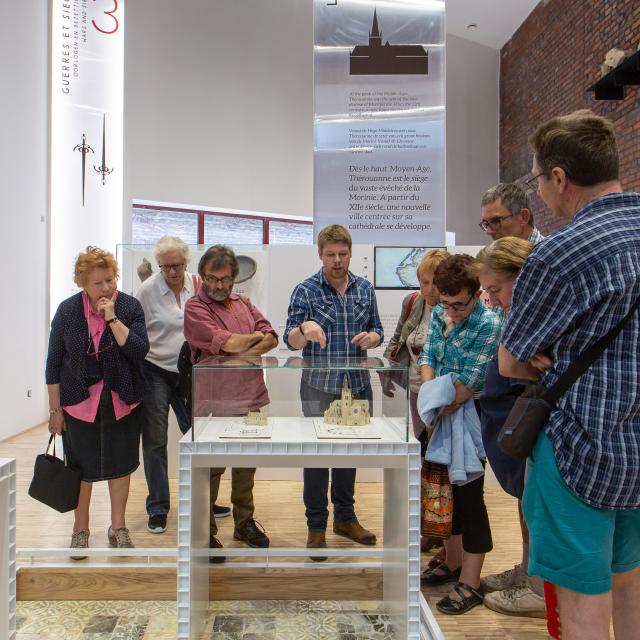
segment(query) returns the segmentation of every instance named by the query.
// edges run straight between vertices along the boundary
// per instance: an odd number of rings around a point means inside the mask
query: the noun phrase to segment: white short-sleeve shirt
[[[185,339],[183,331],[184,323],[184,307],[187,300],[195,294],[194,277],[189,272],[185,272],[183,289],[180,293],[180,305],[178,305],[175,294],[168,286],[162,272],[159,271],[143,282],[136,296],[143,307],[150,346],[149,352],[146,359],[153,364],[168,371],[177,372],[177,360],[182,345]]]

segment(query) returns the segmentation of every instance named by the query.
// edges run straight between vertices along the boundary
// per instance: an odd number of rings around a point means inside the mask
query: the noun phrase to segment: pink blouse
[[[64,410],[77,419],[90,423],[94,422],[97,414],[101,393],[105,382],[101,381],[88,387],[89,397],[77,404],[64,406]],[[106,328],[106,322],[103,316],[94,310],[89,301],[87,293],[83,291],[82,295],[83,299],[84,314],[88,324],[88,329],[91,336],[96,354],[98,353],[100,340]],[[115,417],[117,421],[130,414],[140,403],[127,404],[121,400],[117,392],[111,391]],[[114,295],[114,303],[117,296],[117,290]]]

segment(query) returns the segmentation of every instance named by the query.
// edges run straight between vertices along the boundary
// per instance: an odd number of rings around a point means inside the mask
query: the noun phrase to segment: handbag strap
[[[407,307],[406,307],[402,317],[402,323],[406,322],[412,310],[414,303],[418,296],[420,292],[414,292],[411,296],[407,302]]]
[[[638,297],[624,318],[604,336],[583,352],[579,358],[569,366],[567,370],[562,374],[555,384],[546,391],[544,395],[544,399],[553,406],[559,399],[575,382],[599,357],[620,333],[625,325],[632,317],[640,304],[640,297]]]
[[[55,451],[55,438],[53,432],[50,436],[45,452],[45,454],[48,454],[50,448],[53,441],[53,454],[54,458],[56,454]]]
[[[53,441],[53,454],[52,452],[53,457],[56,457],[56,450],[55,446],[56,441],[55,438],[55,434],[51,433],[46,449],[45,454],[48,454],[50,448]],[[65,465],[67,465],[67,460],[66,453],[64,450],[64,446],[63,449],[63,458],[62,458]]]

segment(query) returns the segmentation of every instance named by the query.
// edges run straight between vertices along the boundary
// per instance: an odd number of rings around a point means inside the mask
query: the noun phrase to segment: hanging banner
[[[349,229],[355,242],[378,245],[425,246],[445,246],[445,49],[444,2],[432,0],[381,0],[374,2],[359,0],[314,0],[314,81],[315,85],[314,150],[314,233],[329,224],[341,224]]]
[[[50,283],[50,303],[52,315],[61,300],[78,290],[73,281],[74,257],[88,245],[97,245],[115,254],[117,244],[122,242],[124,38],[124,0],[52,0],[51,147]]]

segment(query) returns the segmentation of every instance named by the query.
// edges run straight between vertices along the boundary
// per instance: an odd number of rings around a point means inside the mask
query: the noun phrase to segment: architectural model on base
[[[244,418],[244,424],[247,425],[263,426],[267,425],[267,414],[262,412],[258,410],[259,411],[250,411]]]
[[[370,423],[369,404],[369,400],[363,400],[353,399],[352,393],[348,383],[347,377],[345,375],[340,399],[332,401],[328,408],[324,413],[324,423],[348,426],[362,426]]]

